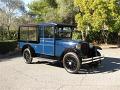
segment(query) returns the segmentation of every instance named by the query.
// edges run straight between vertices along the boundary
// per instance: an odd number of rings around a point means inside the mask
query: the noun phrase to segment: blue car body
[[[81,42],[83,41],[81,41],[69,40],[68,38],[68,40],[63,38],[56,39],[54,38],[45,38],[44,35],[44,27],[48,26],[52,26],[54,27],[58,25],[55,23],[42,23],[44,24],[39,24],[37,25],[39,29],[38,28],[39,33],[41,33],[39,36],[41,35],[43,37],[38,37],[39,39],[37,40],[40,40],[36,43],[28,42],[20,40],[18,41],[19,47],[20,48],[22,49],[25,45],[30,45],[34,50],[36,54],[42,54],[47,55],[60,57],[67,47],[68,48],[74,48],[76,45],[77,44]],[[72,25],[71,27],[73,27]]]
[[[79,70],[81,66],[81,64],[89,63],[93,62],[97,62],[98,65],[103,58],[100,53],[100,52],[97,51],[97,47],[88,43],[89,42],[82,41],[72,40],[72,36],[75,26],[71,25],[64,24],[50,23],[42,23],[40,24],[26,25],[22,25],[19,27],[18,36],[18,43],[19,47],[22,51],[23,55],[24,58],[26,63],[28,64],[32,63],[33,57],[40,56],[47,56],[56,58],[61,61],[62,61],[64,68],[70,73],[77,73]]]
[[[28,47],[31,48],[31,49],[35,56],[37,55],[37,56],[41,55],[45,55],[57,57],[62,57],[62,59],[64,55],[67,50],[70,51],[74,52],[74,51],[82,58],[82,62],[86,62],[91,61],[91,62],[93,61],[93,57],[95,57],[95,60],[99,59],[99,60],[103,58],[101,57],[96,58],[96,57],[98,53],[100,57],[101,56],[99,52],[97,52],[97,48],[94,46],[92,46],[92,49],[88,42],[82,41],[72,40],[72,36],[73,28],[76,26],[64,24],[50,23],[40,23],[42,24],[32,25],[21,25],[19,29],[18,36],[18,43],[20,50],[21,48],[23,52],[27,46],[28,49]],[[27,40],[27,39],[31,38],[28,36],[26,40],[21,40],[20,38],[24,38],[19,34],[23,35],[19,32],[21,32],[21,27],[37,27],[36,32],[35,30],[37,38],[36,41],[31,41]],[[46,37],[47,34],[52,33],[52,31],[48,30],[49,31],[51,32],[45,32],[45,30],[47,31],[46,27],[52,27],[51,29],[53,30],[53,35],[52,37],[50,36],[51,37]],[[65,33],[66,28],[71,30],[69,34],[68,35],[70,35],[68,39],[67,37],[67,35],[66,31]],[[25,35],[24,36],[24,37],[30,33],[32,31],[28,30],[30,32]],[[58,34],[59,35],[61,34],[60,38],[58,38]],[[60,33],[63,32],[63,35]],[[66,37],[66,38],[62,38],[62,37]],[[65,30],[62,29],[64,28]],[[34,33],[33,31],[32,33]],[[23,31],[24,33],[24,30]]]

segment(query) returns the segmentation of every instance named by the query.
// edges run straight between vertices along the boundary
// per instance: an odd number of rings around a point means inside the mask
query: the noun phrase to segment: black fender
[[[93,46],[97,49],[102,50],[102,48],[98,46]]]
[[[35,57],[35,51],[33,47],[30,46],[32,45],[30,45],[28,44],[24,45],[22,49],[22,54],[23,52],[26,48],[29,48],[32,54],[32,57]]]
[[[80,60],[82,55],[81,52],[81,50],[74,48],[66,48],[63,53],[62,53],[60,57],[60,61],[62,61],[65,54],[69,52],[73,52],[77,54]]]

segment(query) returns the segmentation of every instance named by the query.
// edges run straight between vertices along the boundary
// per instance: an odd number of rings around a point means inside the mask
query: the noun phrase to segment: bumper
[[[84,59],[82,59],[82,64],[84,64],[94,62],[99,61],[104,59],[104,56],[99,56],[90,58]]]

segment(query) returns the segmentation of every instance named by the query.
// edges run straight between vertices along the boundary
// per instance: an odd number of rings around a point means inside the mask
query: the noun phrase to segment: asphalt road
[[[34,63],[29,65],[24,63],[24,61],[23,57],[19,56],[7,57],[0,59],[0,90],[120,90],[120,48],[114,48],[110,49],[105,49],[102,51],[104,54],[105,58],[102,62],[101,66],[100,66],[97,68],[91,66],[85,65],[84,64],[80,70],[79,74],[73,74],[67,73],[63,67],[56,61],[52,61],[47,59],[39,58],[34,59]]]

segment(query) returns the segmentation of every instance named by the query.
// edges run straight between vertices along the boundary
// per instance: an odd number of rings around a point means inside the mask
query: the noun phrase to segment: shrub
[[[10,30],[9,32],[6,30],[0,30],[0,39],[1,41],[8,40],[17,40],[17,31],[15,30]]]
[[[5,54],[11,51],[14,51],[17,46],[17,41],[0,41],[0,54]]]

